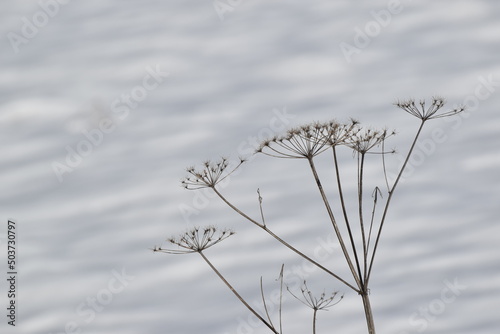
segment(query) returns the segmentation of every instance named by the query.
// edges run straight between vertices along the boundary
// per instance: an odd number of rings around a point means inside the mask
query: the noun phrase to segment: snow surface
[[[463,103],[470,105],[468,111],[454,119],[429,121],[413,164],[397,191],[378,252],[371,283],[371,297],[378,333],[417,333],[492,334],[500,331],[500,237],[499,210],[500,54],[500,3],[496,1],[336,1],[231,1],[233,9],[220,18],[211,1],[57,1],[5,1],[0,4],[1,36],[0,75],[0,202],[2,271],[6,272],[6,221],[14,218],[18,227],[18,310],[16,328],[7,325],[5,314],[0,325],[1,333],[215,333],[269,333],[265,326],[247,327],[248,312],[196,255],[174,256],[153,253],[148,249],[193,225],[215,224],[237,230],[236,235],[205,253],[252,304],[260,302],[259,280],[262,275],[267,294],[278,288],[276,280],[282,263],[290,270],[302,267],[303,261],[230,210],[221,201],[180,188],[185,167],[225,155],[235,158],[251,151],[256,141],[275,130],[316,120],[357,118],[364,124],[399,130],[391,142],[403,155],[420,122],[391,105],[398,99],[445,96],[449,107]],[[259,155],[233,176],[223,192],[253,217],[259,217],[256,189],[261,188],[268,225],[286,240],[313,257],[318,246],[333,238],[305,161],[272,159]],[[339,290],[346,295],[343,301],[328,312],[318,313],[318,333],[366,333],[361,301],[357,294],[318,270],[301,271],[316,292]],[[310,332],[311,312],[287,294],[283,309],[284,334]],[[68,149],[88,152],[67,171],[58,177],[53,166],[67,165]],[[369,41],[358,38],[358,51],[345,58],[340,45],[356,47],[355,37],[368,28]],[[325,184],[332,185],[328,156],[318,159]],[[455,281],[465,288],[443,301],[442,290]],[[327,258],[327,267],[346,273],[338,253]],[[179,208],[198,207],[200,212],[185,219]],[[6,279],[1,279],[2,310],[7,306]],[[130,94],[137,97],[129,106],[120,100]],[[343,169],[346,179],[355,177],[352,167]],[[94,134],[94,144],[87,144],[86,131]],[[394,157],[388,171],[394,171],[400,159]],[[342,162],[352,164],[352,156],[346,152]],[[146,76],[156,71],[157,82]]]

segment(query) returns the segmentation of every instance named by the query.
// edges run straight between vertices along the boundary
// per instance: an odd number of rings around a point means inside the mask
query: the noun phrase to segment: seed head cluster
[[[347,146],[351,148],[356,152],[364,154],[383,143],[389,136],[395,135],[395,131],[390,132],[386,129],[381,130],[371,129],[370,128],[359,131],[350,137],[348,141]]]
[[[307,306],[314,310],[325,310],[332,306],[336,305],[338,303],[343,299],[343,295],[340,296],[338,300],[334,302],[335,298],[336,298],[338,294],[337,290],[330,295],[328,297],[324,291],[319,298],[314,297],[312,293],[307,286],[306,281],[303,281],[301,289],[302,298],[296,297],[287,286],[288,291],[292,294],[293,297],[300,301]]]
[[[239,163],[234,167],[232,167],[228,159],[224,157],[217,162],[205,161],[201,170],[197,170],[192,166],[186,169],[191,176],[184,178],[181,182],[183,187],[190,190],[204,188],[213,188],[231,174],[246,161],[242,158],[239,159]]]
[[[329,146],[345,145],[347,142],[361,130],[358,120],[352,119],[347,123],[339,123],[333,120],[324,124],[324,138]]]
[[[412,99],[397,101],[395,105],[411,115],[415,116],[423,121],[451,116],[461,112],[465,110],[465,106],[460,106],[451,110],[439,113],[437,112],[444,106],[446,102],[444,98],[440,97],[433,97],[430,105],[426,109],[426,104],[425,100],[421,100],[417,103]]]
[[[324,138],[324,126],[320,123],[314,123],[305,125],[288,130],[283,136],[274,136],[273,138],[263,141],[257,150],[258,153],[262,153],[271,156],[282,158],[311,158],[319,154],[329,148],[328,147]]]
[[[334,120],[322,123],[318,122],[292,129],[282,136],[276,136],[270,139],[263,141],[256,152],[275,157],[284,158],[302,158],[311,159],[317,155],[332,147],[339,146],[346,146],[356,151],[365,153],[369,150],[383,142],[388,136],[394,134],[394,132],[390,133],[386,130],[377,130],[371,129],[365,130],[360,126],[358,121],[352,119],[347,123],[339,123]]]
[[[187,231],[178,237],[172,237],[166,240],[180,248],[175,250],[169,249],[164,249],[160,247],[155,247],[152,251],[173,254],[183,254],[200,252],[209,248],[236,233],[228,229],[220,230],[219,232],[215,226],[209,226],[204,228],[196,227]]]

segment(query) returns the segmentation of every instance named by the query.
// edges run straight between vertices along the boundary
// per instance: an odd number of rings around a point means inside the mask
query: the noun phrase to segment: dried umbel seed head
[[[276,136],[270,139],[263,141],[257,150],[257,153],[262,153],[271,156],[281,158],[305,158],[310,159],[322,152],[328,148],[324,137],[323,124],[319,123],[312,123],[310,124],[290,129],[282,136]]]
[[[348,123],[339,123],[335,121],[331,121],[324,124],[323,129],[324,134],[324,138],[329,146],[335,146],[344,145],[348,143],[352,137],[356,135],[361,129],[359,126],[359,122],[353,119]]]
[[[398,101],[394,104],[406,112],[424,121],[432,119],[441,118],[445,117],[452,116],[465,110],[465,106],[460,106],[454,109],[443,112],[438,113],[439,110],[444,106],[446,102],[444,98],[440,97],[433,97],[430,105],[426,109],[426,103],[423,99],[416,103],[414,99],[410,99],[406,100]]]
[[[306,281],[303,282],[301,289],[302,298],[296,297],[287,286],[287,289],[290,293],[294,297],[305,305],[309,307],[314,310],[325,310],[332,306],[337,305],[343,298],[343,294],[335,301],[338,294],[337,290],[328,296],[324,291],[319,297],[314,297],[312,293],[307,286]]]
[[[262,142],[256,153],[262,153],[270,156],[282,158],[302,158],[311,159],[331,147],[334,146],[347,144],[349,138],[359,131],[357,126],[358,122],[354,120],[346,124],[342,124],[333,120],[325,123],[316,122],[288,130],[286,134],[268,139]]]
[[[395,131],[389,131],[385,129],[381,130],[371,129],[369,128],[361,130],[354,134],[349,138],[347,146],[351,148],[356,152],[363,154],[368,152],[375,147],[381,145],[389,136],[395,135]]]
[[[227,238],[236,232],[226,229],[220,231],[219,232],[215,226],[209,226],[204,228],[196,227],[187,231],[178,237],[172,237],[166,240],[180,248],[174,250],[155,247],[153,250],[171,254],[183,254],[200,252],[209,248]]]
[[[187,189],[196,189],[210,187],[214,187],[241,166],[246,161],[242,158],[239,158],[239,160],[233,167],[229,160],[223,157],[218,162],[204,161],[202,168],[203,169],[197,170],[192,165],[185,170],[191,175],[181,181],[182,186]]]

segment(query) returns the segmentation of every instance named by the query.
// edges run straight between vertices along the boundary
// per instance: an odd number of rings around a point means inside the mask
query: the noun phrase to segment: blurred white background
[[[249,313],[196,255],[173,256],[153,253],[148,249],[193,225],[215,224],[234,229],[238,234],[205,253],[252,304],[260,301],[259,281],[261,274],[269,293],[278,286],[276,280],[282,262],[291,270],[303,261],[216,200],[179,187],[187,166],[223,156],[248,155],[258,141],[275,130],[318,120],[358,118],[363,124],[399,130],[391,142],[402,156],[420,122],[391,105],[398,99],[446,96],[449,105],[468,104],[467,112],[453,119],[429,122],[411,169],[395,195],[372,276],[371,297],[378,333],[496,333],[500,329],[499,200],[500,66],[499,3],[493,0],[441,2],[429,1],[290,1],[283,3],[264,1],[79,1],[43,0],[1,3],[0,106],[0,202],[2,270],[5,274],[7,218],[18,221],[18,316],[15,328],[7,325],[5,314],[0,325],[1,333],[201,333],[230,334],[269,333],[265,326],[251,327],[246,323]],[[224,190],[229,198],[253,217],[259,217],[256,189],[261,188],[268,225],[292,244],[312,256],[320,240],[334,240],[306,163],[258,156],[243,167]],[[319,313],[318,332],[366,333],[361,301],[356,294],[317,270],[304,277],[316,293],[338,290],[346,294],[344,300],[328,312]],[[287,294],[283,310],[284,333],[310,332],[311,311]],[[465,287],[451,303],[439,302],[446,282],[456,282]],[[337,252],[325,264],[333,270],[344,264]],[[327,185],[331,171],[326,155],[320,163]],[[6,279],[1,281],[2,310],[7,306]],[[440,132],[440,142],[432,141],[432,130]],[[352,163],[352,156],[345,152],[344,163]],[[346,177],[354,176],[352,169],[345,169]],[[190,206],[196,213],[182,214]]]

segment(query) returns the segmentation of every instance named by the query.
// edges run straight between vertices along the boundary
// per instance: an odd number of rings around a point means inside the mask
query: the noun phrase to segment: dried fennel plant
[[[232,204],[220,191],[218,185],[246,161],[242,158],[235,167],[229,167],[228,159],[224,158],[217,162],[205,162],[200,169],[189,167],[186,171],[190,174],[181,182],[184,187],[191,190],[209,188],[226,204],[247,221],[264,231],[284,246],[328,274],[333,278],[358,294],[362,298],[368,333],[375,334],[375,328],[369,294],[369,286],[373,265],[392,198],[410,158],[424,126],[430,120],[452,116],[464,110],[463,106],[447,111],[441,111],[445,103],[444,98],[434,97],[427,107],[425,101],[416,102],[412,100],[399,101],[394,105],[420,120],[420,124],[402,164],[392,184],[388,180],[386,166],[385,155],[395,151],[385,151],[385,140],[394,135],[393,131],[364,128],[355,119],[345,124],[333,121],[322,123],[314,123],[291,129],[282,135],[270,138],[262,142],[256,153],[279,158],[305,160],[309,167],[339,244],[342,253],[350,272],[350,277],[342,277],[297,249],[274,233],[267,225],[262,210],[262,198],[259,191],[260,221],[255,219]],[[208,259],[203,251],[233,234],[230,230],[222,230],[218,235],[215,227],[211,226],[203,229],[196,228],[183,234],[180,238],[172,238],[168,240],[180,249],[166,249],[154,247],[153,251],[173,254],[198,253],[241,302],[264,324],[274,333],[282,333],[281,318],[281,301],[280,306],[279,328],[274,325],[268,312],[261,283],[261,290],[265,315],[261,315],[243,299]],[[356,204],[357,208],[356,212],[348,212],[339,162],[338,151],[348,148],[357,160],[357,176],[355,182],[357,189]],[[328,151],[331,153],[340,212],[334,212],[315,165],[315,157]],[[367,157],[372,154],[380,154],[382,168],[385,179],[385,187],[376,187],[373,191],[373,202],[368,205],[364,202],[366,165]],[[292,295],[313,310],[312,332],[316,334],[316,312],[339,303],[335,299],[337,292],[329,296],[323,293],[319,298],[314,297],[305,283],[301,290],[302,298]],[[381,218],[375,222],[375,209],[384,199]],[[281,273],[281,292],[284,283]],[[381,188],[386,188],[384,197]],[[340,223],[346,225],[341,230]]]

